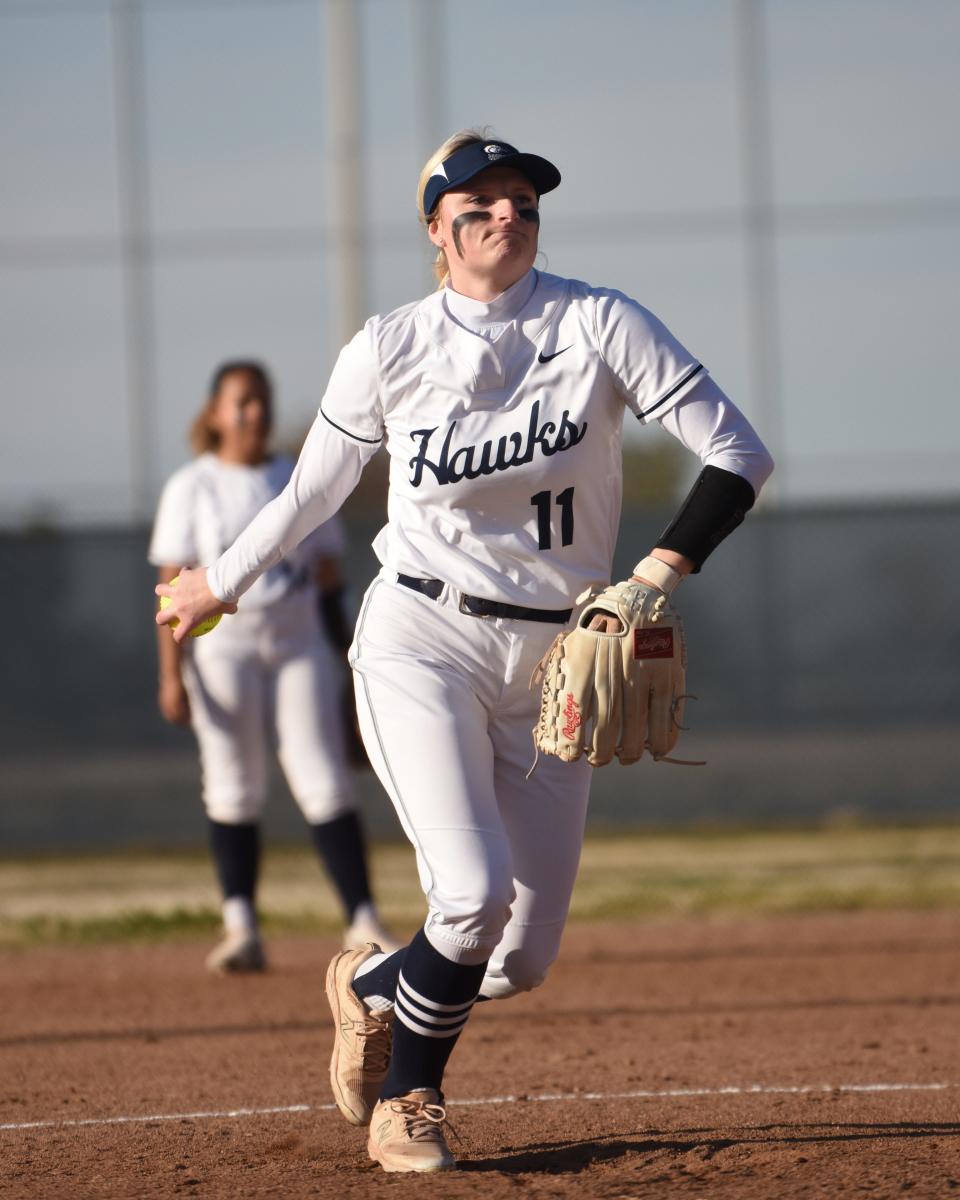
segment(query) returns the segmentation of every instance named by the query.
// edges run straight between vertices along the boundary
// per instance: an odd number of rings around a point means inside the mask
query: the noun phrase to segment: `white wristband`
[[[683,579],[683,575],[658,558],[651,556],[647,556],[635,565],[632,575],[646,580],[669,596]]]

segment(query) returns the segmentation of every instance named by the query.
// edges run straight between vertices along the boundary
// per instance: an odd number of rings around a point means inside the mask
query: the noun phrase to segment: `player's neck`
[[[241,445],[234,445],[223,441],[216,451],[216,456],[221,462],[232,465],[243,465],[253,467],[261,465],[267,460],[268,456],[263,446],[252,447]]]
[[[466,270],[458,264],[451,264],[449,286],[459,294],[484,303],[490,303],[526,275],[530,266],[505,265],[502,270],[488,274],[476,274]]]

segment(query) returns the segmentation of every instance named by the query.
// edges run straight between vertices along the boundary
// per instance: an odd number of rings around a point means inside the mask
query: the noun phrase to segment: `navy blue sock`
[[[389,1071],[381,1092],[381,1099],[396,1097],[417,1089],[432,1088],[441,1093],[444,1070],[459,1035],[466,1023],[482,982],[486,964],[466,965],[452,962],[435,950],[421,929],[404,953],[396,987],[392,1053]]]
[[[375,967],[353,980],[352,987],[355,993],[363,1000],[372,995],[381,996],[391,1001],[395,999],[400,971],[408,948],[404,947],[390,955]]]
[[[242,897],[254,902],[258,875],[260,854],[260,833],[258,824],[225,824],[210,819],[208,823],[209,843],[221,889],[224,898]]]
[[[358,815],[354,812],[348,812],[327,822],[309,825],[313,844],[331,879],[343,905],[348,921],[352,920],[357,909],[363,904],[371,902],[371,891],[368,877],[364,836]]]

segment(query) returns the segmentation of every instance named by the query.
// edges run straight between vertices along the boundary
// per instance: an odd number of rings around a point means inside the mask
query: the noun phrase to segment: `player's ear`
[[[432,243],[440,249],[445,245],[445,239],[441,229],[439,217],[438,215],[431,220],[427,226],[428,235]]]
[[[433,245],[443,248],[445,240],[442,230],[440,230],[440,207],[439,203],[433,211],[433,220],[427,223],[427,235],[433,243]],[[443,197],[440,197],[440,202],[443,202]]]

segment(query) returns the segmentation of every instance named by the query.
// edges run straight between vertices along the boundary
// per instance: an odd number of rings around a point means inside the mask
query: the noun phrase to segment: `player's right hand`
[[[181,680],[177,677],[168,679],[161,679],[158,696],[158,703],[161,714],[165,720],[174,725],[185,726],[189,724],[191,716],[189,698]]]
[[[170,602],[168,606],[158,611],[155,618],[157,625],[166,625],[174,621],[179,622],[171,635],[177,643],[182,643],[194,627],[215,614],[231,614],[237,611],[236,603],[224,603],[212,593],[207,583],[207,573],[205,568],[181,568],[177,585],[159,584],[155,587],[155,594],[159,597],[167,597]]]

